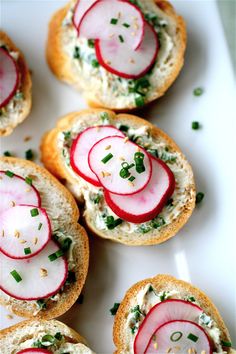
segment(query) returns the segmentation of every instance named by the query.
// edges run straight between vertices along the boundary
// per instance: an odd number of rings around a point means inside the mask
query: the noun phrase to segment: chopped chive
[[[34,156],[32,149],[28,149],[25,153],[25,157],[27,160],[31,160],[35,157]]]
[[[136,166],[136,171],[139,173],[141,173],[145,171],[145,167],[143,162],[144,158],[144,154],[140,152],[136,152],[134,155],[134,158]]]
[[[119,19],[112,18],[110,22],[110,24],[115,25],[117,24],[118,20]]]
[[[105,164],[111,159],[113,158],[113,154],[110,153],[104,157],[101,161]]]
[[[194,96],[201,96],[202,95],[204,91],[203,92],[203,88],[199,87],[197,88],[195,88],[193,92]]]
[[[11,178],[15,175],[14,174],[12,171],[8,170],[6,172],[5,170],[5,175],[6,175]]]
[[[32,185],[32,178],[28,177],[26,177],[25,180],[26,183],[30,185]]]
[[[195,121],[193,122],[192,123],[192,128],[193,130],[197,130],[201,127],[200,126],[199,122]]]
[[[127,125],[120,125],[119,130],[121,130],[123,132],[128,132],[129,128]]]
[[[232,343],[231,342],[222,340],[221,343],[222,346],[225,347],[231,347],[232,345]]]
[[[121,43],[124,43],[124,39],[122,35],[119,35],[119,39]]]
[[[61,333],[59,332],[57,332],[54,337],[58,340],[61,340],[63,337]]]
[[[31,254],[32,252],[31,253],[31,249],[29,246],[28,248],[24,248],[24,251],[25,255]]]
[[[145,102],[144,103],[144,98],[141,96],[135,98],[135,103],[137,107],[141,107],[144,106]]]
[[[6,157],[9,157],[13,155],[8,151],[6,151],[2,154]]]
[[[123,23],[123,25],[124,27],[129,28],[131,26],[127,23]]]
[[[128,180],[131,182],[133,182],[135,179],[134,175],[133,177],[132,175]]]
[[[199,204],[204,198],[204,193],[200,192],[198,192],[196,196],[196,204]]]
[[[123,220],[119,218],[115,220],[113,216],[107,216],[106,220],[105,221],[106,225],[109,230],[111,230],[118,226],[119,225],[123,222]]]
[[[109,310],[112,316],[115,316],[120,305],[120,303],[114,303],[113,307]]]
[[[64,252],[61,250],[59,250],[54,253],[48,256],[49,260],[52,261],[53,261],[62,256],[63,256]]]
[[[61,248],[63,252],[67,252],[70,248],[72,242],[71,238],[68,237],[64,239],[61,243]]]
[[[170,337],[170,339],[172,342],[176,342],[180,340],[183,335],[182,332],[178,331],[175,332],[174,331]]]
[[[94,48],[95,44],[95,41],[93,39],[89,39],[88,41],[88,45],[90,48]]]
[[[43,224],[41,223],[39,223],[38,228],[38,230],[41,230]]]
[[[194,342],[198,342],[196,341],[200,338],[199,337],[194,335],[195,334],[189,333],[190,334],[186,337],[189,339]]]
[[[47,334],[43,336],[41,340],[42,345],[46,346],[50,346],[50,345],[54,344],[55,340],[54,336],[50,335],[51,334]]]
[[[31,209],[30,212],[32,217],[34,217],[40,214],[39,213],[39,212],[37,208],[33,208],[35,209]]]
[[[80,48],[76,46],[74,49],[73,58],[76,59],[80,59]]]
[[[21,281],[22,281],[22,279],[19,273],[15,270],[11,271],[10,273],[16,281],[17,283]]]
[[[98,61],[95,59],[94,59],[91,61],[91,65],[95,68],[99,67],[100,66]]]

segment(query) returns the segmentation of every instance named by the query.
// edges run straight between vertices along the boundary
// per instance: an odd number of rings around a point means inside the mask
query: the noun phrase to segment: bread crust
[[[48,36],[46,48],[46,56],[48,64],[54,74],[58,79],[75,86],[78,90],[83,92],[83,88],[79,86],[79,79],[75,79],[71,67],[70,59],[64,52],[61,44],[62,30],[62,22],[70,6],[70,2],[67,5],[56,12],[51,19],[49,25]],[[163,96],[167,90],[177,78],[184,64],[184,56],[187,40],[186,26],[182,16],[177,15],[172,5],[166,0],[154,0],[157,6],[169,16],[176,24],[176,31],[178,46],[178,52],[176,56],[174,66],[173,64],[171,75],[166,79],[161,88],[156,91],[152,98],[147,101],[146,105]],[[93,108],[100,108],[104,107],[119,112],[137,110],[135,105],[126,107],[118,108],[99,100],[98,95],[95,94],[93,99],[84,92],[84,96],[89,106]]]
[[[74,199],[69,191],[53,176],[45,169],[30,161],[11,157],[0,158],[0,166],[7,164],[14,173],[14,166],[20,166],[26,170],[34,170],[35,174],[44,180],[47,180],[59,194],[67,201],[70,206],[71,214],[68,223],[68,227],[64,231],[72,232],[75,240],[74,253],[76,261],[76,266],[74,270],[76,275],[76,281],[64,289],[62,295],[58,301],[49,301],[47,304],[47,309],[41,311],[34,315],[31,307],[27,309],[27,301],[13,299],[9,305],[9,301],[0,296],[0,304],[6,306],[10,305],[9,309],[15,314],[26,318],[41,319],[51,319],[60,316],[70,309],[70,308],[77,300],[81,292],[85,282],[88,270],[89,258],[89,246],[87,233],[83,227],[78,223],[79,215],[79,209]],[[38,184],[34,183],[36,187],[36,189]]]
[[[77,180],[73,176],[65,167],[64,162],[61,156],[61,152],[57,145],[57,136],[62,132],[68,130],[73,126],[73,122],[78,121],[83,119],[83,116],[89,113],[93,114],[97,113],[98,117],[100,112],[107,112],[110,116],[112,120],[122,122],[122,124],[129,124],[130,126],[141,127],[147,126],[150,130],[151,137],[162,137],[172,149],[181,154],[181,158],[186,161],[184,156],[177,145],[168,135],[158,128],[145,120],[133,115],[121,114],[116,115],[114,112],[104,109],[90,109],[69,114],[63,117],[57,124],[55,128],[44,135],[41,144],[41,159],[46,168],[53,174],[60,179],[65,181],[72,186],[77,184]],[[88,228],[93,234],[114,241],[129,245],[151,245],[161,243],[174,236],[182,227],[187,221],[193,212],[195,205],[195,184],[190,164],[188,166],[188,170],[191,175],[191,197],[178,218],[173,222],[164,228],[161,235],[154,232],[151,238],[143,239],[139,236],[134,240],[129,240],[118,237],[114,232],[113,237],[111,231],[98,230],[92,223],[93,215],[85,214],[85,221]],[[80,201],[82,197],[77,195],[77,199]]]
[[[29,114],[31,110],[32,102],[32,82],[30,72],[25,60],[23,53],[16,46],[6,33],[0,30],[0,39],[13,51],[19,52],[19,57],[17,61],[17,65],[19,69],[20,75],[20,89],[24,96],[24,106],[21,113],[18,117],[17,122],[9,122],[8,126],[4,128],[0,128],[0,136],[6,136],[11,134],[16,126],[24,121],[24,120]]]
[[[183,296],[188,295],[194,296],[194,297],[204,312],[212,317],[221,331],[222,335],[221,339],[227,341],[231,341],[229,333],[220,314],[218,310],[209,297],[198,288],[185,281],[177,279],[170,275],[162,274],[157,275],[157,276],[140,281],[133,285],[126,293],[120,305],[115,317],[113,331],[113,340],[116,347],[117,348],[115,353],[118,354],[125,353],[126,343],[126,335],[124,325],[126,318],[127,314],[132,306],[131,304],[132,300],[140,290],[148,284],[152,284],[155,290],[158,292],[174,290],[178,290]],[[230,347],[227,351],[230,352]]]

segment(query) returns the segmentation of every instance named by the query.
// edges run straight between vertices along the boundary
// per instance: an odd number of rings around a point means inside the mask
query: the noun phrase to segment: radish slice
[[[26,179],[14,174],[10,171],[0,171],[0,192],[1,198],[0,209],[0,213],[9,208],[16,205],[23,204],[34,205],[40,207],[41,203],[41,199],[39,194],[35,187],[28,183],[31,183],[31,180],[26,178]]]
[[[80,37],[91,39],[109,40],[112,37],[116,43],[120,43],[124,51],[126,46],[135,50],[140,46],[144,35],[144,25],[145,21],[142,13],[139,8],[128,1],[124,0],[101,0],[94,3],[86,12],[82,18],[78,27],[78,32]]]
[[[78,28],[79,25],[82,18],[85,13],[97,0],[78,0],[78,1],[75,7],[73,18],[72,20],[75,27]]]
[[[10,100],[13,96],[17,89],[19,81],[19,74],[17,66],[15,61],[14,60],[7,51],[6,49],[2,48],[0,48],[0,108],[4,107]]]
[[[51,236],[51,225],[45,209],[37,208],[34,206],[24,205],[20,205],[8,209],[0,214],[0,250],[9,257],[19,259],[29,258],[40,252],[47,244]]]
[[[147,23],[145,23],[144,38],[139,48],[135,51],[129,46],[118,42],[112,38],[113,39],[107,40],[97,40],[95,44],[96,54],[98,60],[101,65],[108,71],[114,74],[124,78],[133,79],[138,78],[142,76],[147,73],[154,63],[156,59],[158,52],[159,45],[158,42],[157,35],[153,28]]]
[[[106,191],[104,193],[106,202],[116,215],[125,220],[134,223],[140,223],[148,221],[154,218],[162,210],[170,196],[173,194],[175,186],[175,180],[172,172],[164,162],[151,156],[152,168],[152,176],[147,186],[140,192],[130,196],[122,196],[110,193]]]
[[[95,144],[90,151],[88,160],[90,168],[96,175],[103,187],[112,193],[122,195],[134,194],[145,188],[151,177],[152,169],[150,157],[146,151],[130,141],[127,138],[115,136],[116,137],[106,137]]]
[[[57,293],[66,280],[68,268],[67,262],[63,257],[59,257],[61,251],[58,246],[54,241],[50,240],[47,246],[37,255],[31,258],[24,260],[18,260],[10,258],[0,252],[0,264],[4,264],[4,266],[1,270],[0,277],[0,289],[4,291],[7,294],[17,299],[24,300],[35,300],[43,298],[47,298]],[[49,255],[51,259],[57,257],[56,252],[58,252],[58,258],[52,261],[49,260]]]
[[[152,308],[147,315],[139,328],[138,332],[135,338],[134,345],[134,354],[144,354],[149,342],[149,341],[155,330],[164,324],[171,321],[176,320],[186,320],[194,322],[198,322],[198,318],[203,313],[202,309],[193,303],[182,300],[170,299],[159,303]]]
[[[105,137],[110,136],[119,136],[124,137],[124,135],[121,131],[116,128],[112,126],[99,126],[95,127],[90,127],[86,129],[81,133],[78,136],[74,141],[71,148],[70,162],[73,169],[77,174],[90,183],[98,187],[101,186],[100,182],[96,176],[91,170],[88,163],[88,155],[90,150],[94,144]]]
[[[52,352],[45,349],[33,348],[29,348],[22,350],[16,353],[17,354],[25,354],[23,353],[32,354],[36,354],[34,353],[43,354],[52,354]]]
[[[182,320],[177,320],[175,321],[171,321],[164,324],[157,329],[150,339],[147,350],[146,349],[145,354],[149,354],[176,353],[176,352],[183,353],[198,353],[211,354],[212,352],[211,345],[208,337],[205,331],[197,324],[190,321]]]

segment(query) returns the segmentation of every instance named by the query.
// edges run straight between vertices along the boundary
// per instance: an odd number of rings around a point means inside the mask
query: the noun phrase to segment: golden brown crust
[[[70,62],[70,58],[63,52],[61,43],[62,29],[62,22],[68,10],[70,3],[68,3],[65,7],[57,11],[51,19],[49,25],[48,37],[46,49],[46,56],[49,66],[54,74],[61,80],[69,84],[79,87],[79,82],[75,78],[72,72]],[[172,73],[165,81],[162,87],[158,89],[151,99],[145,103],[148,104],[152,102],[165,94],[165,93],[175,80],[179,74],[184,64],[184,56],[187,40],[186,26],[182,16],[177,15],[172,5],[166,0],[154,0],[157,6],[161,8],[176,24],[176,34],[178,38],[179,47],[176,55]],[[105,104],[99,100],[96,94],[96,100],[90,98],[85,96],[87,103],[91,108],[100,108],[104,107],[119,112],[124,111],[137,110],[137,106],[127,107],[123,107],[118,109],[109,104]],[[79,88],[80,91],[83,88]]]
[[[11,122],[8,123],[10,123],[8,127],[0,129],[0,136],[6,136],[12,133],[13,129],[25,119],[29,114],[31,109],[32,103],[32,84],[30,72],[25,60],[24,56],[22,53],[15,45],[5,32],[1,31],[0,32],[0,40],[1,40],[13,51],[19,52],[19,57],[17,61],[17,65],[19,69],[20,75],[20,89],[24,96],[24,108],[22,112],[15,123]]]
[[[27,310],[25,306],[21,306],[20,302],[16,302],[10,305],[12,312],[17,315],[28,318],[41,319],[51,319],[59,316],[69,310],[71,306],[75,303],[81,292],[85,282],[88,270],[89,258],[89,245],[87,233],[83,227],[78,224],[79,215],[79,210],[74,198],[68,190],[53,176],[45,169],[32,162],[21,159],[10,157],[0,158],[0,163],[8,163],[12,166],[16,165],[20,165],[26,169],[34,167],[35,173],[39,174],[42,178],[50,181],[50,182],[67,201],[71,206],[72,213],[70,221],[68,224],[68,230],[73,227],[73,231],[76,236],[76,240],[74,252],[76,260],[76,266],[75,270],[76,278],[76,282],[72,283],[70,286],[66,287],[59,301],[55,301],[49,300],[47,304],[47,309],[39,312],[36,316],[32,313],[31,309]],[[7,306],[6,301],[0,297],[0,304]]]
[[[125,351],[126,335],[124,327],[124,324],[131,307],[132,300],[140,290],[148,284],[152,284],[154,288],[157,292],[175,290],[179,291],[182,295],[193,296],[199,304],[205,313],[212,317],[217,324],[220,329],[222,334],[221,339],[227,341],[231,341],[229,333],[220,314],[218,310],[209,297],[199,289],[189,283],[182,280],[179,280],[172,276],[160,274],[155,277],[146,279],[136,283],[126,292],[125,296],[120,305],[115,317],[114,325],[113,330],[113,340],[117,349],[116,354],[122,353]]]
[[[57,138],[58,134],[66,130],[70,130],[74,120],[77,121],[89,112],[98,114],[102,112],[107,112],[113,120],[116,120],[125,124],[127,122],[132,126],[148,126],[153,137],[162,137],[172,149],[180,153],[182,158],[185,159],[179,148],[171,138],[160,129],[145,120],[135,116],[134,115],[122,114],[115,115],[115,113],[109,110],[99,109],[89,109],[91,110],[86,110],[76,113],[72,113],[62,118],[54,129],[45,134],[41,143],[41,159],[46,168],[53,174],[57,176],[59,179],[64,180],[71,185],[76,185],[77,181],[70,173],[68,169],[65,168],[64,162],[61,156],[61,152],[57,145]],[[136,236],[135,240],[120,238],[111,235],[111,231],[98,230],[92,223],[92,214],[90,219],[89,213],[86,213],[85,218],[86,225],[93,234],[114,241],[129,245],[151,245],[161,243],[167,240],[175,235],[187,221],[193,212],[195,205],[195,186],[193,176],[192,179],[191,192],[193,197],[186,204],[180,215],[175,221],[163,228],[161,235],[157,233],[148,239],[142,239]],[[191,171],[190,164],[187,168]]]

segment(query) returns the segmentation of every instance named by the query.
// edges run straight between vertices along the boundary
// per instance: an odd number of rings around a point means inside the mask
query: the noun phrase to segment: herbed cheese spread
[[[65,167],[70,173],[76,181],[73,186],[68,185],[68,187],[73,189],[73,193],[77,196],[83,196],[85,203],[85,214],[93,215],[93,222],[95,227],[100,230],[109,230],[109,232],[118,232],[129,234],[133,233],[142,234],[150,233],[155,229],[155,236],[162,231],[162,229],[176,220],[185,208],[187,203],[194,198],[193,183],[193,178],[186,160],[181,155],[179,152],[173,151],[163,138],[155,138],[151,136],[147,127],[141,127],[137,129],[128,126],[124,126],[113,122],[107,113],[105,112],[100,114],[100,123],[98,123],[97,116],[90,114],[83,122],[79,121],[73,125],[71,130],[59,134],[58,139],[58,147],[61,152]],[[99,124],[110,124],[115,126],[126,134],[133,141],[143,147],[148,151],[166,162],[174,174],[176,182],[176,187],[174,193],[171,198],[158,216],[152,220],[141,224],[135,224],[122,220],[122,222],[114,228],[107,224],[107,216],[113,216],[115,220],[118,218],[108,206],[105,201],[102,188],[95,187],[81,178],[75,173],[70,165],[70,148],[73,140],[77,137],[78,133],[90,126],[98,125]]]
[[[159,50],[155,64],[147,74],[139,79],[133,80],[122,78],[109,72],[99,64],[97,60],[94,45],[94,41],[78,37],[77,31],[72,22],[73,14],[76,2],[72,2],[71,6],[67,14],[62,23],[62,42],[63,50],[70,59],[72,74],[75,77],[74,84],[78,89],[82,89],[85,93],[86,97],[96,101],[96,96],[99,95],[99,100],[106,105],[107,97],[107,92],[109,92],[109,106],[117,109],[125,107],[139,107],[156,98],[156,93],[162,86],[167,76],[171,75],[171,71],[174,64],[175,57],[173,54],[176,49],[176,44],[174,40],[176,34],[173,24],[173,20],[170,24],[170,18],[155,4],[153,0],[132,0],[131,2],[138,6],[144,14],[146,20],[152,25],[158,36],[159,42]]]
[[[143,287],[136,295],[132,300],[130,309],[125,324],[125,331],[127,335],[127,353],[133,353],[133,346],[135,337],[142,322],[146,316],[153,306],[165,300],[170,299],[180,299],[184,300],[189,301],[201,307],[194,297],[190,295],[184,298],[183,298],[177,290],[157,292],[151,283]],[[211,317],[206,314],[207,313],[202,312],[198,319],[198,324],[206,331],[208,335],[212,340],[214,344],[214,353],[220,353],[222,354],[227,353],[222,349],[221,338],[221,332],[216,323]]]

